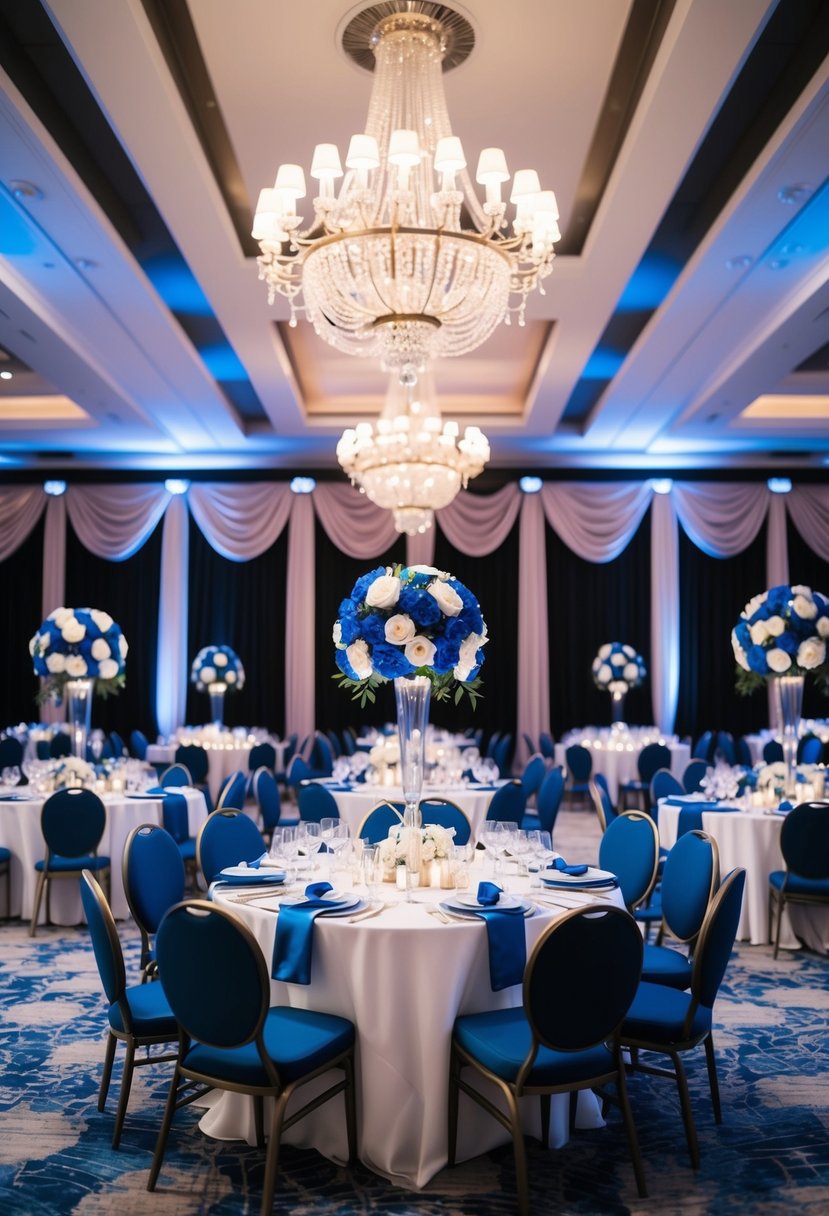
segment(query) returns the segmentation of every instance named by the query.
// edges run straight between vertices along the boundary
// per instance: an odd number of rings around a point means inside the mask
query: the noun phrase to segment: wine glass
[[[307,858],[309,876],[316,867],[316,857],[323,845],[321,824],[314,822],[301,822],[297,830],[300,850]]]
[[[367,845],[363,849],[361,858],[362,878],[367,890],[369,904],[372,905],[380,901],[380,887],[383,877],[383,870],[379,846]]]

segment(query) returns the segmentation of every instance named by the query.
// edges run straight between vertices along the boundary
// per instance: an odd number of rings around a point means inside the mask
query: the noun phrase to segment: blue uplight
[[[296,494],[308,494],[312,493],[316,485],[316,480],[311,477],[297,476],[292,479],[290,485],[291,491]]]
[[[526,494],[539,493],[542,487],[542,479],[536,476],[524,476],[520,478],[519,485],[522,492]]]
[[[186,494],[190,485],[190,481],[185,479],[171,478],[165,480],[165,488],[169,494],[178,496]]]
[[[43,489],[46,494],[52,496],[62,496],[67,491],[67,484],[65,480],[54,479],[45,481],[43,485]]]

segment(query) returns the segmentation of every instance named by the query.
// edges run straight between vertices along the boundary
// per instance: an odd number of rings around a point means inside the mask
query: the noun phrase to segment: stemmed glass
[[[378,846],[366,845],[363,850],[361,859],[362,865],[362,878],[367,890],[369,906],[380,902],[380,887],[383,877],[383,869],[380,850]]]
[[[337,865],[338,858],[349,843],[349,825],[339,818],[325,818],[320,820],[322,842],[324,842],[329,852],[329,873],[332,879]]]
[[[316,857],[323,845],[321,823],[302,821],[297,828],[297,836],[299,843],[299,850],[306,857],[308,874],[311,875],[316,865]]]

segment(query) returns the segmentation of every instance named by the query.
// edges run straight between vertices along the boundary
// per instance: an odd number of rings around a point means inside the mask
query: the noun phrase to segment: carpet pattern
[[[733,956],[715,1010],[715,1032],[724,1114],[720,1128],[713,1123],[702,1050],[687,1060],[702,1157],[699,1174],[690,1169],[674,1084],[638,1074],[630,1080],[631,1101],[642,1147],[650,1200],[638,1199],[619,1115],[611,1111],[607,1129],[577,1133],[565,1148],[551,1152],[529,1142],[532,1213],[743,1213],[822,1215],[829,1206],[829,961],[801,952],[772,959],[770,948],[740,945]],[[32,942],[24,924],[0,925],[0,1214],[98,1216],[229,1216],[258,1211],[264,1158],[254,1147],[210,1141],[196,1128],[199,1112],[186,1108],[176,1116],[157,1193],[149,1195],[146,1182],[169,1079],[169,1064],[136,1071],[120,1152],[110,1146],[122,1051],[120,1047],[106,1113],[96,1110],[105,1032],[104,1001],[86,929],[45,929]],[[345,1171],[311,1151],[283,1148],[274,1212],[319,1216],[504,1216],[515,1212],[514,1170],[509,1146],[439,1174],[423,1192],[401,1191],[361,1166]],[[137,976],[138,938],[130,926],[120,926],[129,975]],[[576,848],[578,833],[570,823],[557,846]]]

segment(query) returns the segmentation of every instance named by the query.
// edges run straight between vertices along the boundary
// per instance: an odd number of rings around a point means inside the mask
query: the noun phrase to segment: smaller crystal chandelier
[[[365,422],[345,431],[337,446],[337,459],[351,482],[379,506],[392,511],[397,531],[410,534],[423,533],[433,525],[434,511],[448,505],[468,482],[482,471],[490,456],[489,441],[477,426],[467,426],[461,438],[457,421],[442,421],[430,372],[426,371],[418,377],[392,374],[383,410],[375,425]]]

